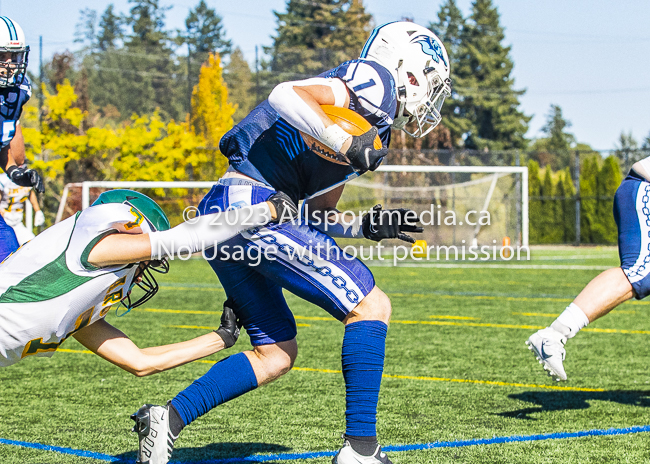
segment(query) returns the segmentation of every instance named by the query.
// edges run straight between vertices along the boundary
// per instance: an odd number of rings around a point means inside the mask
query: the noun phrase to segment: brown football
[[[357,113],[349,109],[330,105],[321,105],[322,109],[333,122],[340,126],[343,130],[351,135],[356,136],[360,135],[370,130],[372,126],[367,120]],[[335,155],[333,150],[307,134],[300,132],[306,144],[311,148],[313,152],[329,161],[339,164],[347,164],[331,157]],[[383,146],[378,136],[374,139],[374,145],[375,149],[379,149]]]

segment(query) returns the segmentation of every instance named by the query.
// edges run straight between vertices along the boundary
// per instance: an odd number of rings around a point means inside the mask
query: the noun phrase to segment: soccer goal
[[[386,165],[349,182],[338,205],[338,210],[356,213],[369,210],[376,204],[382,204],[386,208],[408,208],[416,211],[426,230],[420,237],[431,244],[450,245],[501,245],[507,236],[512,245],[528,247],[528,167],[480,166],[416,166]],[[55,222],[57,222],[87,207],[105,190],[119,188],[127,188],[141,191],[156,200],[168,215],[173,225],[181,222],[183,209],[191,205],[197,206],[202,198],[215,183],[210,182],[101,181],[89,181],[65,185]]]
[[[512,245],[528,247],[528,167],[511,166],[425,166],[387,165],[380,168],[348,183],[337,208],[354,211],[365,210],[380,202],[385,208],[409,208],[417,212],[425,230],[421,237],[430,244],[449,245],[478,245],[501,246],[506,236]]]

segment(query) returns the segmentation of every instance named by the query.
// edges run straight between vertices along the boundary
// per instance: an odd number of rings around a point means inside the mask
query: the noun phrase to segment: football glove
[[[220,326],[215,332],[221,337],[224,342],[226,348],[232,347],[236,342],[239,336],[241,324],[237,322],[237,317],[230,306],[233,306],[231,300],[229,299],[224,303]]]
[[[414,211],[404,208],[383,210],[381,205],[379,204],[374,206],[370,212],[364,215],[362,222],[362,231],[365,238],[375,241],[396,238],[411,243],[415,243],[415,239],[402,232],[412,232],[419,233],[423,232],[423,228],[409,222],[417,219],[417,215]]]
[[[273,204],[276,212],[275,217],[271,220],[278,223],[289,222],[298,216],[298,208],[291,198],[283,192],[277,192],[267,199],[267,201]]]
[[[44,184],[40,175],[34,170],[23,167],[19,167],[14,165],[7,168],[6,172],[9,178],[17,185],[25,187],[33,187],[36,192],[40,193],[44,193]]]
[[[40,210],[34,213],[34,226],[37,227],[44,225],[45,221],[44,214],[42,210]]]
[[[351,166],[363,172],[370,170],[374,172],[381,163],[383,159],[388,153],[388,149],[384,147],[378,150],[374,148],[374,141],[378,133],[377,127],[372,127],[370,130],[359,136],[352,136],[352,142],[345,155],[350,162]]]

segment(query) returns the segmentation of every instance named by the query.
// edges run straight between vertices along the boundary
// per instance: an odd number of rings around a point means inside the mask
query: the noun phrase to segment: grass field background
[[[385,372],[379,406],[378,431],[382,445],[402,445],[650,425],[650,327],[648,302],[628,302],[568,342],[565,366],[570,381],[558,385],[547,376],[523,343],[536,329],[547,325],[602,268],[619,264],[615,248],[543,248],[533,250],[529,268],[435,268],[406,263],[404,267],[372,267],[378,285],[392,298],[393,314],[387,341]],[[0,438],[84,450],[120,457],[123,462],[134,462],[137,442],[129,415],[146,402],[163,404],[223,357],[251,346],[245,333],[233,349],[177,369],[146,378],[136,378],[87,352],[74,340],[67,341],[53,358],[32,358],[0,371]],[[276,382],[216,408],[184,430],[176,444],[174,462],[195,462],[224,459],[234,462],[250,462],[252,455],[315,452],[338,449],[344,429],[344,386],[339,364],[343,327],[318,308],[287,293],[287,299],[297,319],[299,351],[295,369]],[[206,333],[206,327],[217,327],[225,293],[205,261],[174,262],[170,273],[160,279],[161,291],[151,302],[120,319],[112,311],[106,319],[129,335],[141,347],[176,342]],[[626,435],[574,438],[390,453],[394,463],[637,463],[650,461],[650,434],[638,433]],[[0,463],[98,463],[102,460],[0,444]],[[329,463],[332,458],[324,457],[296,462]]]

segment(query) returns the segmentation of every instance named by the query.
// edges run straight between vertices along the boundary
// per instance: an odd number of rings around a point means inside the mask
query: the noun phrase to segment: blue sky
[[[566,118],[574,125],[569,129],[580,141],[602,150],[614,148],[621,131],[631,132],[638,142],[650,134],[649,110],[650,104],[650,32],[647,28],[647,20],[650,16],[650,2],[637,0],[613,3],[605,0],[536,0],[493,0],[501,15],[501,23],[506,31],[505,43],[512,46],[511,56],[515,64],[513,73],[517,88],[528,89],[521,101],[525,114],[534,116],[530,124],[529,137],[539,136],[551,104],[560,105]],[[103,0],[81,1],[57,0],[0,0],[0,13],[18,21],[23,28],[31,46],[30,67],[34,72],[38,62],[38,37],[43,36],[43,55],[46,60],[54,53],[78,47],[72,40],[80,9],[89,8],[102,12],[112,2],[118,11],[127,12],[129,8],[128,0]],[[205,0],[222,16],[227,35],[241,49],[250,62],[254,61],[255,46],[271,45],[276,26],[273,11],[285,11],[285,0],[249,0],[225,1]],[[424,26],[435,19],[442,0],[410,0],[400,7],[394,0],[364,0],[365,6],[379,24],[409,16]],[[161,0],[162,5],[175,5],[167,14],[167,25],[171,28],[181,28],[189,11],[199,0]],[[456,0],[465,14],[469,13],[472,0]]]

